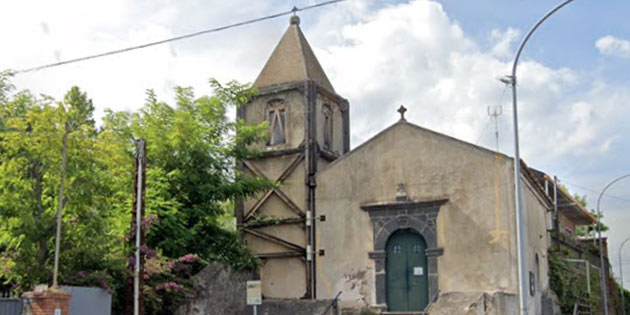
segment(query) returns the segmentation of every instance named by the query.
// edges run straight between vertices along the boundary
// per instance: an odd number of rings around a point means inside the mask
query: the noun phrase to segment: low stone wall
[[[439,301],[428,310],[429,315],[499,315],[518,314],[518,300],[516,295],[503,293],[500,292],[491,294],[479,292],[461,293],[463,292],[453,292],[440,295]]]
[[[200,272],[192,278],[193,286],[193,296],[177,310],[176,315],[248,315],[253,314],[253,307],[246,305],[246,281],[259,279],[255,271],[234,271],[227,266],[215,262],[207,266]],[[322,315],[326,308],[333,301],[329,300],[312,300],[280,299],[274,300],[264,299],[262,305],[259,305],[257,310],[259,315],[286,315],[309,314]],[[325,315],[336,315],[331,308]]]
[[[258,279],[258,275],[253,271],[234,271],[227,266],[214,261],[192,278],[193,286],[193,296],[183,305],[177,310],[176,315],[227,315],[246,314],[247,310],[246,301],[246,281]]]
[[[323,315],[329,305],[333,301],[329,300],[302,300],[289,299],[285,300],[264,300],[262,305],[258,307],[258,315],[294,315],[298,314],[319,315]],[[325,315],[335,315],[334,311],[331,307]],[[252,314],[250,309],[249,311],[243,314]]]

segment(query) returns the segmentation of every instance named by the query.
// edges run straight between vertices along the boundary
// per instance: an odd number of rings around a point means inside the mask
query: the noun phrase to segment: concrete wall
[[[192,278],[193,287],[192,294],[183,305],[179,307],[175,314],[178,315],[216,315],[247,314],[249,309],[246,304],[246,281],[259,279],[255,272],[247,271],[238,272],[218,262],[215,262],[210,264]]]
[[[235,271],[219,262],[215,262],[210,264],[192,278],[193,283],[192,294],[180,308],[176,311],[175,315],[248,315],[253,314],[253,306],[246,305],[246,281],[259,279],[254,271]],[[332,302],[331,300],[315,300],[275,299],[266,299],[257,307],[258,315],[273,315],[322,314]],[[78,314],[94,314],[91,312],[79,312]],[[335,315],[332,310],[326,314]]]
[[[528,244],[529,248],[527,260],[528,266],[528,270],[532,272],[535,284],[534,294],[530,296],[529,304],[530,314],[542,314],[542,301],[543,293],[548,290],[549,286],[548,269],[548,254],[547,250],[550,245],[551,240],[547,231],[547,218],[545,214],[549,209],[544,206],[544,201],[540,194],[536,193],[533,186],[527,181],[524,181],[523,190],[523,198],[526,218]],[[538,266],[536,266],[536,257],[538,257]]]
[[[112,300],[112,295],[102,288],[92,287],[62,286],[62,289],[72,295],[69,306],[69,314],[76,314],[107,315],[111,314]]]
[[[519,314],[518,301],[518,297],[513,294],[507,294],[499,292],[497,293],[446,293],[442,295],[440,299],[428,312],[432,315],[512,315]]]
[[[404,184],[410,198],[414,200],[450,199],[441,209],[437,220],[438,246],[444,248],[444,255],[438,258],[439,272],[439,288],[441,292],[469,292],[500,291],[513,294],[517,293],[516,262],[516,236],[514,220],[512,161],[503,156],[401,121],[391,127],[320,172],[318,176],[317,212],[327,216],[327,220],[318,224],[317,233],[318,249],[325,249],[325,256],[317,257],[317,293],[319,298],[329,298],[339,290],[343,291],[342,299],[345,304],[354,306],[375,305],[374,264],[367,254],[373,250],[373,230],[368,214],[360,208],[361,204],[394,201],[398,183]],[[541,222],[544,231],[544,210],[541,205],[528,199],[528,220],[537,225]],[[529,252],[544,252],[544,242],[533,242]],[[536,227],[530,238],[539,236],[540,228]]]

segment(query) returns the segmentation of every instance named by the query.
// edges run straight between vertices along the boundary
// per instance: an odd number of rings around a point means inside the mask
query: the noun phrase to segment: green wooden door
[[[389,311],[420,311],[424,309],[428,302],[428,283],[427,260],[425,252],[426,248],[426,244],[421,235],[411,231],[406,230],[397,232],[391,236],[387,243],[386,250],[387,303]]]

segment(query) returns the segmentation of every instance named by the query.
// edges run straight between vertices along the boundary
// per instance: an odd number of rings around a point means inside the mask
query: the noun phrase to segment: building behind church
[[[403,107],[400,120],[350,151],[350,103],[335,91],[300,29],[298,17],[294,17],[254,83],[260,94],[249,104],[239,109],[236,115],[249,124],[269,123],[270,135],[267,142],[259,144],[260,157],[241,162],[242,171],[251,176],[263,176],[279,183],[280,187],[241,203],[236,207],[239,227],[246,245],[261,259],[262,291],[264,298],[332,299],[340,292],[341,307],[349,309],[370,309],[377,312],[420,312],[430,308],[432,314],[454,314],[452,310],[484,299],[491,300],[499,315],[518,311],[518,293],[513,158],[421,127],[405,120]],[[541,314],[542,300],[549,288],[547,250],[551,241],[550,237],[552,202],[533,172],[524,166],[522,174],[527,241],[526,260],[530,286],[528,306],[532,314]]]

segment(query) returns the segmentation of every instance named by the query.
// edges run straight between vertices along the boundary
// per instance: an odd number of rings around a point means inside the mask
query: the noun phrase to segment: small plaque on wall
[[[413,272],[414,272],[414,276],[421,276],[425,273],[423,271],[423,267],[414,267]]]

